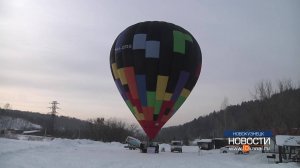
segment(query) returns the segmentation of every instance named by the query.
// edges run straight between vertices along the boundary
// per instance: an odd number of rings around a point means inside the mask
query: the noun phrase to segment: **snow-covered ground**
[[[30,122],[24,119],[20,118],[15,118],[4,116],[0,116],[0,128],[3,129],[7,129],[22,130],[39,129],[43,128],[41,126]]]
[[[251,153],[248,155],[237,155],[232,153],[222,154],[218,150],[202,151],[199,155],[197,146],[184,146],[183,153],[170,153],[170,146],[166,144],[160,146],[160,147],[164,146],[167,152],[161,152],[158,154],[153,154],[141,153],[137,150],[131,150],[124,148],[124,144],[116,143],[106,143],[87,140],[54,139],[54,140],[47,139],[42,141],[32,141],[24,140],[25,138],[21,138],[22,140],[17,140],[0,138],[0,168],[128,168],[201,168],[199,167],[210,168],[226,167],[231,168],[242,168],[252,167],[261,168],[279,168],[286,167],[295,168],[300,166],[299,164],[293,163],[280,163],[282,164],[269,163],[264,154],[260,153]]]

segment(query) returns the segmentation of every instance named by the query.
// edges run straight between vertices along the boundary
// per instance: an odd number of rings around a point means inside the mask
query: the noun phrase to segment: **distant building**
[[[276,142],[277,147],[278,145],[279,158],[279,162],[283,162],[284,159],[286,163],[287,162],[292,161],[300,162],[300,136],[286,135],[277,135],[275,136]]]
[[[216,138],[212,139],[212,141],[214,145],[214,149],[220,149],[220,148],[228,145],[228,139],[226,138]]]
[[[202,139],[198,141],[197,144],[199,147],[200,148],[201,146],[201,149],[205,150],[209,150],[214,149],[214,147],[212,139]]]
[[[5,130],[4,134],[22,134],[23,132],[23,130],[13,129],[8,129],[6,130]]]
[[[196,139],[191,143],[197,145],[202,148],[200,149],[207,150],[216,149],[220,149],[220,148],[225,146],[228,145],[228,141],[227,138],[215,138],[211,139]]]

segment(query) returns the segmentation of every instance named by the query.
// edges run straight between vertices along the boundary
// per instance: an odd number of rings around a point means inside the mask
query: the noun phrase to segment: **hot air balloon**
[[[150,140],[154,139],[163,126],[176,112],[188,97],[196,83],[200,74],[202,62],[202,57],[200,48],[194,37],[186,30],[174,24],[160,21],[148,21],[135,24],[127,28],[122,32],[118,36],[114,42],[110,54],[110,65],[113,78],[118,89],[122,97],[132,113],[144,130]]]

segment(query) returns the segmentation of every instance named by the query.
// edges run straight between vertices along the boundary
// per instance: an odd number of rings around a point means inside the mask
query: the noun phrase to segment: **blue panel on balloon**
[[[147,106],[146,88],[146,76],[144,75],[136,75],[136,79],[138,88],[139,97],[141,101],[142,106]]]
[[[146,44],[146,50],[145,57],[148,58],[159,58],[160,46],[160,42],[158,41],[147,41]]]
[[[146,34],[135,34],[133,40],[133,49],[145,49],[146,38]]]
[[[176,102],[176,101],[178,98],[181,92],[189,77],[189,72],[185,71],[181,71],[179,77],[178,81],[176,85],[176,87],[172,96],[171,100],[175,102]]]

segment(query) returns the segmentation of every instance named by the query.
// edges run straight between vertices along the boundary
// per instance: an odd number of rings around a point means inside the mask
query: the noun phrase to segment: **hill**
[[[128,135],[135,136],[139,137],[139,131],[136,126],[133,125],[129,126],[125,123],[121,121],[114,119],[107,119],[101,118],[91,119],[87,121],[82,120],[74,118],[63,116],[55,116],[54,121],[50,114],[43,114],[34,112],[22,111],[18,110],[0,109],[0,129],[15,128],[10,126],[18,126],[18,129],[29,130],[33,127],[28,126],[24,127],[24,123],[29,123],[33,125],[35,124],[41,126],[42,128],[41,134],[43,134],[43,136],[46,131],[47,136],[51,136],[65,138],[72,138],[70,139],[79,138],[97,140],[108,142],[114,141],[123,142]]]
[[[41,126],[36,124],[34,124],[26,120],[19,118],[14,118],[5,116],[1,116],[3,117],[0,117],[0,127],[1,129],[5,129],[22,130],[28,130],[37,129],[41,129]]]
[[[289,130],[293,128],[300,128],[300,89],[287,89],[287,90],[271,95],[260,100],[255,100],[242,103],[238,105],[232,105],[222,110],[213,112],[207,115],[200,117],[182,125],[170,127],[162,129],[158,137],[159,141],[168,142],[173,139],[182,139],[186,141],[198,138],[204,138],[223,137],[224,130],[274,130],[272,131],[281,130]]]

